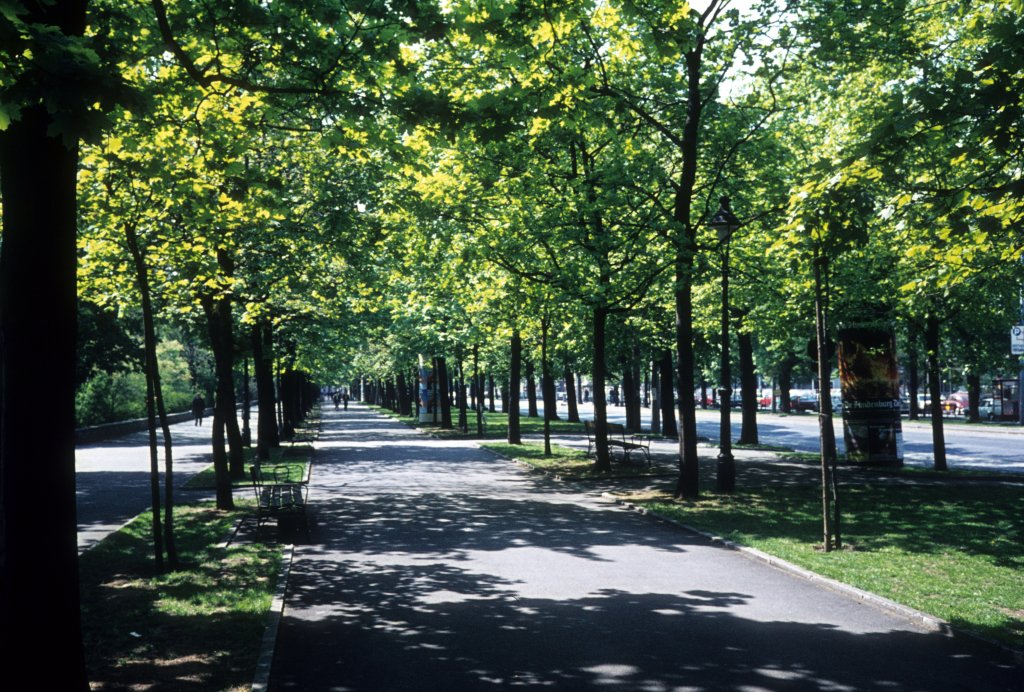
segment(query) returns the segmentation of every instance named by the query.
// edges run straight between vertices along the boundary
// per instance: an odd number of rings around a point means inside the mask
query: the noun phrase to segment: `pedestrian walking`
[[[191,412],[194,418],[196,426],[201,426],[205,412],[206,407],[206,403],[202,395],[197,393],[192,401]]]
[[[340,395],[336,392],[335,392],[332,397],[332,398],[334,405],[335,410],[338,410],[341,399]]]
[[[342,393],[342,397],[343,407],[346,412],[347,411],[349,399],[349,396],[347,392]]]

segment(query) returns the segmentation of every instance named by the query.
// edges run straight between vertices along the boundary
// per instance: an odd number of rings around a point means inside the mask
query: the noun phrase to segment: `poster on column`
[[[903,447],[899,392],[899,378],[895,352],[895,340],[892,332],[884,329],[841,329],[838,335],[838,359],[843,408],[844,438],[848,461],[873,465],[901,466],[903,462]]]
[[[419,420],[422,423],[432,422],[433,418],[433,410],[431,392],[433,383],[432,370],[424,364],[421,356],[419,366],[418,408]]]

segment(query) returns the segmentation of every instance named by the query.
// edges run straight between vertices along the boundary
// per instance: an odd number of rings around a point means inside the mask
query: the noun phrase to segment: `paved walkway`
[[[84,551],[151,506],[149,442],[148,432],[137,432],[118,438],[76,447],[76,485],[79,552]],[[211,432],[212,417],[207,417],[202,426],[196,426],[192,420],[170,426],[173,441],[175,496],[178,501],[193,501],[212,493],[182,489],[191,476],[209,466],[212,461]],[[161,494],[163,492],[163,443],[160,437]]]
[[[591,489],[554,484],[530,474],[466,441],[438,441],[353,403],[347,412],[324,411],[324,428],[317,448],[310,501],[319,514],[312,542],[296,548],[270,679],[271,690],[483,690],[511,688],[659,690],[744,689],[1016,690],[1024,688],[1021,670],[984,646],[920,629],[907,621],[601,500]]]

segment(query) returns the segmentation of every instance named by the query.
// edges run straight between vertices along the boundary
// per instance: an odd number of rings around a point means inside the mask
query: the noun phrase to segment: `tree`
[[[10,3],[0,19],[0,56],[4,72],[0,118],[0,189],[3,205],[3,236],[0,251],[0,466],[0,617],[6,630],[17,633],[3,650],[7,662],[26,661],[46,650],[62,663],[51,671],[50,684],[68,690],[87,690],[80,630],[75,508],[74,419],[76,294],[75,287],[76,174],[79,137],[94,130],[103,112],[95,107],[105,80],[96,54],[85,39],[86,1],[75,0],[58,4]],[[47,487],[48,509],[40,514],[35,497],[27,488]],[[39,415],[39,392],[46,392],[46,414]]]

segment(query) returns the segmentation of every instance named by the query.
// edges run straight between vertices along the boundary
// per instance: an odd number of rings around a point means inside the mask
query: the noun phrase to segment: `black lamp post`
[[[716,230],[722,253],[721,367],[719,396],[720,410],[720,452],[717,459],[716,469],[717,487],[718,492],[731,493],[735,488],[735,464],[731,446],[731,405],[732,397],[729,346],[729,300],[728,296],[729,276],[729,241],[733,232],[740,227],[739,221],[730,209],[730,199],[724,195],[720,200],[719,208],[709,223],[710,227]]]

